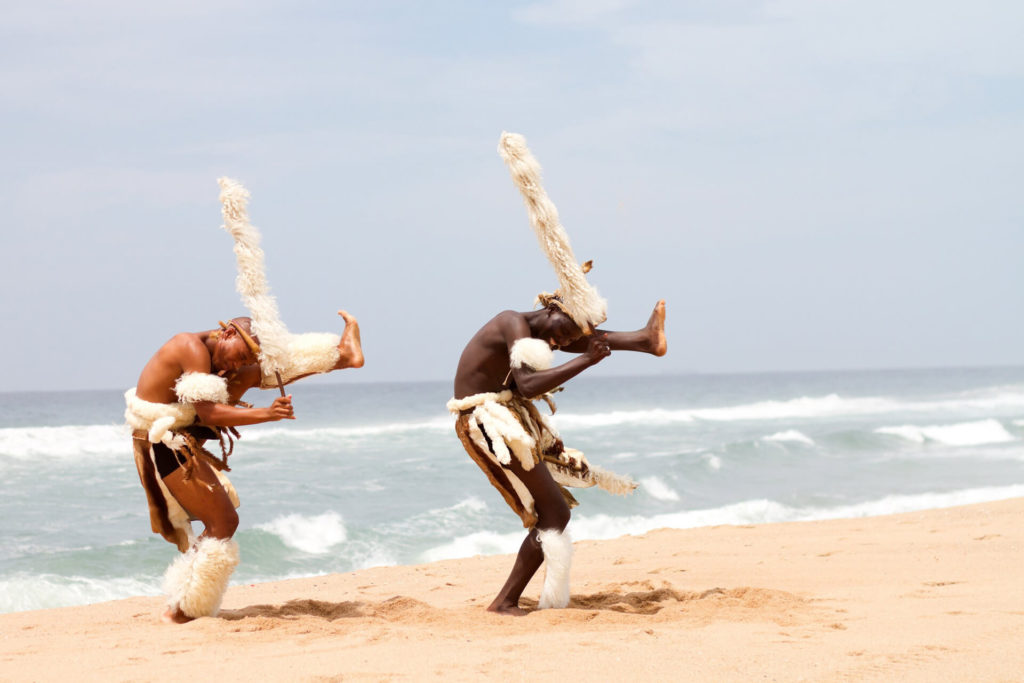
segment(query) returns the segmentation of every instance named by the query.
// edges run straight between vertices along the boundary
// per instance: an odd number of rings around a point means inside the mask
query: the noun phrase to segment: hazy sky
[[[222,230],[216,177],[235,176],[252,192],[250,215],[263,234],[270,285],[292,331],[340,331],[339,307],[361,321],[368,366],[332,376],[335,381],[450,379],[465,342],[489,317],[506,308],[529,310],[536,292],[557,286],[496,147],[503,129],[525,134],[580,259],[595,259],[591,280],[609,300],[609,329],[641,326],[659,297],[668,300],[669,355],[662,359],[616,353],[592,374],[1024,364],[1024,5],[1018,1],[756,1],[345,2],[45,0],[5,5],[0,21],[0,118],[3,140],[0,186],[3,391],[131,387],[151,353],[176,331],[209,329],[221,318],[242,314],[230,237]]]

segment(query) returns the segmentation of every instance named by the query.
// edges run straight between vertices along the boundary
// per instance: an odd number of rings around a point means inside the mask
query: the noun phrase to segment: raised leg
[[[652,313],[645,328],[644,328],[650,342],[649,353],[659,357],[664,356],[667,352],[667,340],[664,329],[666,313],[665,300],[659,300]]]
[[[364,365],[364,358],[362,350],[359,324],[355,317],[343,310],[339,310],[338,314],[345,320],[346,325],[339,344],[340,358],[334,369],[359,368]]]
[[[627,332],[598,329],[593,334],[605,335],[612,351],[631,351],[647,353],[657,356],[664,356],[667,351],[667,340],[664,329],[666,310],[664,300],[660,300],[654,308],[646,325],[638,330]],[[583,353],[587,347],[588,338],[584,337],[560,350],[572,353]]]

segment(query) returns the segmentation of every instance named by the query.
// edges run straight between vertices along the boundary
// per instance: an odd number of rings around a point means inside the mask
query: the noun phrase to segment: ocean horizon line
[[[571,380],[574,385],[596,381],[621,379],[626,380],[692,377],[711,378],[715,377],[770,376],[791,375],[795,376],[846,375],[861,373],[876,373],[881,374],[907,372],[1024,370],[1024,362],[1017,364],[967,365],[932,365],[910,366],[790,369],[741,370],[687,370],[666,372],[636,373],[601,372],[599,367],[595,374],[577,376]],[[301,380],[303,387],[322,386],[400,386],[451,383],[453,378],[394,380],[374,380],[364,381],[356,379],[346,380],[332,374],[323,376],[314,376]],[[29,395],[124,392],[130,385],[118,387],[41,389],[0,389],[0,397],[15,395]],[[264,391],[278,391],[275,387]]]

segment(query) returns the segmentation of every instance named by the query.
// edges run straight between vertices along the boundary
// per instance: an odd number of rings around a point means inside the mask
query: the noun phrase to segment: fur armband
[[[525,365],[536,371],[549,369],[553,362],[553,352],[547,342],[542,340],[528,337],[515,340],[510,351],[510,365],[514,368],[521,368]]]
[[[283,382],[287,382],[297,377],[312,374],[325,373],[334,370],[340,358],[339,344],[342,338],[338,335],[331,333],[306,333],[289,335],[287,351],[281,373]],[[263,374],[261,388],[277,387],[276,378],[272,373]]]
[[[226,379],[213,374],[193,372],[187,372],[178,379],[175,385],[175,391],[181,403],[192,403],[204,401],[227,404],[229,399]]]
[[[135,387],[125,392],[126,406],[125,417],[128,424],[134,430],[143,430],[148,432],[149,440],[153,443],[161,442],[170,431],[191,424],[195,419],[196,414],[194,408],[189,404],[166,404],[149,402],[137,397]]]

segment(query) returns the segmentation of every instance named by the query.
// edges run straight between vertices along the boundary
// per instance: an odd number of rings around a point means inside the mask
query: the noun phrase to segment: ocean
[[[1024,367],[1003,368],[669,376],[573,379],[556,398],[559,409],[554,419],[566,444],[584,451],[592,463],[634,478],[641,486],[632,496],[617,497],[596,489],[573,490],[579,502],[569,527],[574,539],[604,539],[656,529],[870,516],[1024,496]],[[462,449],[444,406],[451,393],[450,382],[303,385],[292,387],[297,420],[242,428],[229,473],[241,497],[238,539],[243,559],[231,582],[240,584],[478,555],[515,552],[525,534],[521,524]],[[123,425],[123,391],[0,393],[0,613],[76,605],[140,595],[158,595],[162,573],[177,550],[150,531],[147,508],[132,459],[129,430]],[[262,406],[272,400],[273,392],[251,392],[246,398]],[[505,576],[494,576],[496,592]]]

